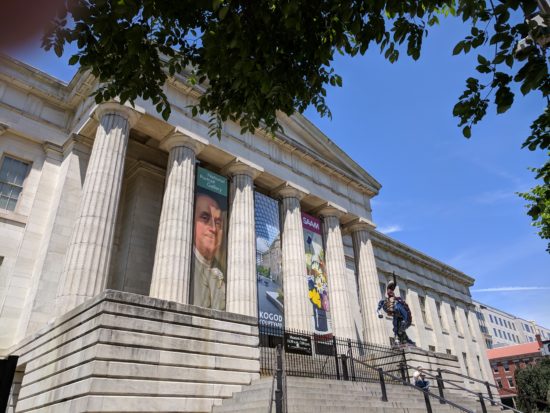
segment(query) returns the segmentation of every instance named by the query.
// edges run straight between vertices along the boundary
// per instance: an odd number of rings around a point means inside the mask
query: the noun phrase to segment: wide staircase
[[[377,412],[388,413],[424,413],[428,410],[423,392],[411,387],[398,384],[386,384],[387,401],[382,401],[382,391],[379,383],[343,381],[297,377],[286,377],[286,397],[283,403],[286,407],[282,410],[287,413],[316,413],[320,412],[357,413]],[[276,411],[273,400],[274,390],[274,380],[270,377],[263,377],[230,398],[224,400],[222,404],[213,407],[212,413],[238,412],[245,413],[267,413]],[[472,412],[479,413],[483,411],[478,400],[453,391],[447,391],[445,395],[446,399]],[[460,412],[461,410],[448,404],[442,404],[435,398],[430,397],[431,412]],[[499,406],[491,406],[488,402],[485,406],[487,413],[501,411]],[[437,391],[437,386],[433,391]]]

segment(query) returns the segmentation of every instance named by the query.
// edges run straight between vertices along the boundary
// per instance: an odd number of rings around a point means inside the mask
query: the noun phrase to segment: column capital
[[[296,198],[300,200],[310,193],[308,190],[296,184],[287,181],[270,192],[275,196],[282,198]]]
[[[365,231],[370,232],[374,230],[376,226],[373,222],[365,218],[359,217],[344,225],[344,230],[348,233],[353,233],[359,231]]]
[[[107,114],[116,114],[123,117],[127,120],[129,124],[129,128],[132,128],[138,121],[145,112],[143,108],[137,106],[133,107],[127,106],[114,101],[111,102],[101,103],[93,109],[93,115],[99,122],[103,116]]]
[[[316,208],[311,213],[319,215],[325,218],[328,217],[334,217],[339,218],[348,212],[344,208],[332,203],[328,202]]]
[[[251,177],[253,180],[259,176],[264,170],[263,168],[249,161],[239,157],[238,157],[223,167],[221,173],[231,177],[237,175],[245,175]]]
[[[7,124],[0,122],[0,136],[4,133],[9,129],[9,126]]]
[[[63,157],[63,147],[48,141],[43,143],[43,149],[45,154],[48,159],[54,159],[57,161],[62,161]]]
[[[203,138],[188,130],[182,127],[178,126],[176,128],[165,137],[164,137],[160,143],[160,148],[169,152],[172,149],[179,146],[184,146],[193,150],[197,154],[199,153],[209,144],[207,139]]]

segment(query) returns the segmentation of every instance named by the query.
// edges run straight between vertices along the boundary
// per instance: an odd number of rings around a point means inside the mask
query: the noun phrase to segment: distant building
[[[514,375],[515,370],[530,364],[534,364],[539,361],[542,356],[540,343],[536,341],[522,344],[496,348],[487,350],[487,354],[490,362],[496,384],[499,388],[499,394],[503,403],[511,407],[515,407],[515,399],[517,395],[516,385]]]
[[[550,329],[538,325],[533,321],[529,321],[482,303],[474,301],[476,315],[478,323],[488,349],[527,343],[536,342],[536,334],[540,334],[542,340],[550,339]]]

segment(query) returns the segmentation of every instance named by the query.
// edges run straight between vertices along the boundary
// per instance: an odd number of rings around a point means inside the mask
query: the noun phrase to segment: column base
[[[260,375],[257,318],[201,308],[129,293],[108,290],[56,319],[49,325],[16,346],[11,352],[19,356],[18,371],[24,371],[15,412],[111,412],[180,411],[207,412]]]

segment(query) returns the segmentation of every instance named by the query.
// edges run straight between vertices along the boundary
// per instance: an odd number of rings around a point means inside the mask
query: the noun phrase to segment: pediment
[[[367,187],[376,194],[381,187],[381,184],[341,149],[329,138],[303,115],[295,114],[290,117],[283,115],[279,115],[280,121],[284,129],[284,134],[280,137],[286,140],[289,145],[294,146],[300,150],[310,154],[327,165],[331,169],[344,175],[358,184]]]

